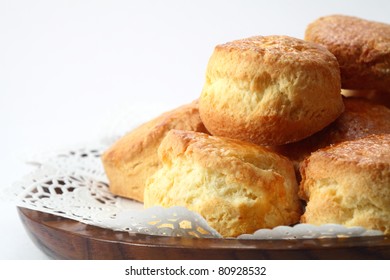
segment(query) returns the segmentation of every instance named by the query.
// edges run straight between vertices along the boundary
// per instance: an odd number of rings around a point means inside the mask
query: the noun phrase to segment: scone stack
[[[385,234],[390,234],[390,109],[380,104],[381,98],[372,98],[372,94],[389,97],[390,93],[390,25],[339,15],[321,18],[309,25],[304,40],[285,36],[256,36],[227,43],[216,46],[207,66],[205,83],[199,100],[164,114],[129,133],[107,150],[102,159],[110,184],[110,190],[115,194],[143,202],[146,208],[157,205],[165,207],[183,206],[202,215],[208,223],[225,237],[233,237],[260,229],[303,222],[317,225],[331,223],[382,230]],[[356,93],[360,98],[342,96],[342,89],[352,90],[349,95]]]
[[[351,99],[346,99],[347,109],[339,122],[323,134],[329,139],[316,148],[323,148],[319,150],[312,150],[310,156],[305,158],[301,164],[300,171],[302,178],[300,185],[300,195],[307,203],[306,210],[300,221],[312,224],[334,223],[349,226],[363,226],[367,228],[381,230],[386,234],[390,234],[390,110],[382,105],[390,105],[386,102],[390,96],[390,25],[347,16],[337,15],[320,18],[309,25],[305,34],[306,40],[324,45],[334,54],[339,62],[342,88],[348,90],[346,95],[356,95],[366,99],[358,101]],[[367,99],[377,103],[370,103]]]

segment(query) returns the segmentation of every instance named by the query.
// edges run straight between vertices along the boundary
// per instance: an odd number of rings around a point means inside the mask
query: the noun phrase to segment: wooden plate
[[[331,238],[296,240],[249,240],[227,239],[205,239],[170,237],[161,237],[139,234],[132,234],[110,230],[88,225],[72,220],[45,213],[22,208],[17,209],[25,227],[35,244],[48,255],[56,259],[143,259],[234,259],[332,259],[390,259],[390,236],[384,236],[330,239]]]

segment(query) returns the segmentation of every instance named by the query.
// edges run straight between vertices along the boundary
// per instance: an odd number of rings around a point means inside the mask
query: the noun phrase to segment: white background
[[[170,108],[189,102],[198,97],[202,88],[206,64],[216,44],[255,35],[286,35],[302,38],[307,24],[321,16],[338,13],[390,23],[390,1],[305,1],[301,0],[287,1],[182,1],[35,1],[0,1],[0,146],[2,150],[0,158],[1,189],[9,186],[31,169],[22,162],[31,154],[63,148],[75,144],[94,141],[105,135],[111,121],[135,104],[157,104]],[[48,258],[36,248],[26,234],[17,215],[15,206],[10,202],[0,200],[0,259],[43,259]]]

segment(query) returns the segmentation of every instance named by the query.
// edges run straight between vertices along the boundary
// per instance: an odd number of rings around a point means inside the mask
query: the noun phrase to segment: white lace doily
[[[72,219],[88,224],[115,230],[154,235],[179,236],[206,238],[221,238],[220,234],[210,227],[201,216],[182,207],[173,207],[168,209],[159,207],[155,207],[145,210],[141,203],[118,197],[110,193],[100,157],[103,151],[107,148],[107,144],[99,145],[85,145],[89,147],[74,148],[47,155],[35,157],[28,162],[37,166],[36,170],[32,173],[13,185],[9,192],[8,196],[14,198],[17,206],[23,207]],[[251,234],[247,234],[237,237],[241,239],[287,239],[378,235],[383,234],[379,231],[367,230],[360,227],[348,228],[338,225],[327,225],[320,227],[310,225],[300,224],[293,227],[282,226],[274,229],[263,229]]]
[[[105,146],[96,146],[87,148],[76,148],[50,155],[36,157],[28,162],[37,166],[36,171],[14,184],[9,194],[15,198],[17,206],[28,208],[76,220],[88,224],[116,230],[157,235],[185,236],[209,238],[211,237],[220,238],[219,234],[209,226],[201,216],[182,207],[175,207],[168,209],[157,207],[144,210],[141,203],[116,196],[110,193],[100,158],[101,153],[108,147]]]

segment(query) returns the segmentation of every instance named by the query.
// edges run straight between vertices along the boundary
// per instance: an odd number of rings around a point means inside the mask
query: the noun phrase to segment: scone
[[[342,88],[349,89],[371,89],[388,91],[390,87],[390,25],[388,24],[370,21],[355,17],[340,15],[332,15],[330,16],[322,17],[308,25],[305,34],[305,40],[321,44],[325,46],[336,56],[340,66]]]
[[[362,226],[368,229],[382,230],[386,234],[390,234],[390,134],[370,136],[356,140],[343,142],[337,145],[326,148],[313,153],[304,162],[301,167],[302,181],[300,188],[300,196],[307,201],[307,206],[301,221],[305,223],[320,225],[320,224],[333,223],[349,226]]]
[[[216,46],[207,66],[205,83],[199,101],[199,106],[201,118],[209,132],[213,135],[233,138],[250,142],[261,145],[279,145],[300,140],[311,135],[325,127],[337,118],[343,112],[343,104],[340,92],[340,75],[339,68],[336,58],[323,46],[286,36],[256,36]]]
[[[139,201],[143,201],[144,188],[146,179],[157,170],[160,165],[157,155],[157,150],[160,143],[169,130],[174,129],[180,129],[207,132],[199,116],[198,105],[198,100],[165,113],[135,129],[121,138],[108,149],[102,156],[102,160],[105,171],[109,181],[109,188],[111,192],[119,196],[133,199]]]
[[[371,101],[377,104],[385,106],[390,109],[390,89],[387,90],[389,91],[366,90],[350,90],[342,89],[341,94],[346,97],[357,97],[366,99]]]
[[[203,216],[212,228],[216,229],[223,237],[233,237],[246,233],[251,233],[261,228],[272,228],[279,225],[289,225],[298,222],[301,214],[301,204],[298,198],[296,180],[292,164],[289,160],[257,145],[228,138],[212,136],[202,133],[177,130],[171,130],[163,140],[157,152],[162,163],[162,168],[149,178],[146,185],[144,197],[144,207],[158,206],[168,207],[177,206],[183,206]]]
[[[278,152],[292,160],[297,169],[300,163],[313,152],[321,148],[344,141],[353,140],[374,134],[390,133],[390,109],[383,106],[364,99],[351,97],[349,98],[344,98],[345,110],[341,116],[337,120],[327,127],[319,132],[309,137],[297,142],[279,146],[270,147],[271,150]]]

